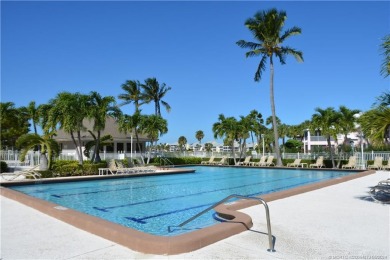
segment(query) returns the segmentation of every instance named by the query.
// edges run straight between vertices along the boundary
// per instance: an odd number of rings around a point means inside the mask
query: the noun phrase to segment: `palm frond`
[[[254,80],[257,81],[259,81],[261,78],[262,73],[265,69],[266,65],[267,56],[264,55],[261,60],[258,66],[257,70],[255,74]]]

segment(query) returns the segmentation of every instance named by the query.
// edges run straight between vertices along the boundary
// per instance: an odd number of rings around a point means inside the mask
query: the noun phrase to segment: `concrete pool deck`
[[[375,185],[379,181],[390,177],[390,172],[378,171],[377,173],[313,191],[274,201],[268,203],[270,209],[272,232],[276,239],[275,246],[276,252],[267,252],[268,240],[264,209],[257,205],[240,211],[251,216],[254,224],[251,229],[195,251],[188,253],[168,256],[145,254],[134,251],[110,241],[81,230],[0,195],[1,209],[1,259],[185,259],[367,259],[390,259],[390,205],[374,202],[367,193],[369,187]]]

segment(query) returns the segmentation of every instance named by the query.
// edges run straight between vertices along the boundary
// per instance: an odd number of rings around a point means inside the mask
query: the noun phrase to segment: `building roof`
[[[101,133],[101,137],[102,136],[110,134],[113,137],[114,141],[130,141],[132,135],[134,142],[136,137],[134,131],[129,133],[119,132],[118,124],[114,118],[107,117],[106,121],[105,128]],[[84,141],[89,141],[94,139],[88,131],[89,129],[95,134],[97,133],[93,129],[93,120],[84,119],[83,124],[87,130],[81,132],[81,139]],[[71,141],[71,136],[67,133],[60,129],[59,129],[56,136],[54,136],[54,139],[59,142]],[[138,134],[139,142],[145,142],[150,140],[146,135]]]

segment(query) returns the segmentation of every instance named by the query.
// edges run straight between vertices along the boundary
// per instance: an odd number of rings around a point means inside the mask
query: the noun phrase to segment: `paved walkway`
[[[1,210],[1,252],[0,259],[135,259],[390,259],[390,206],[373,201],[367,194],[368,187],[374,185],[379,181],[390,177],[390,172],[379,171],[375,174],[329,187],[276,201],[269,203],[273,236],[276,236],[275,253],[267,252],[268,244],[264,211],[263,206],[256,206],[242,210],[253,218],[254,225],[252,229],[196,251],[184,254],[169,256],[150,255],[139,253],[71,226],[12,200],[0,196]]]

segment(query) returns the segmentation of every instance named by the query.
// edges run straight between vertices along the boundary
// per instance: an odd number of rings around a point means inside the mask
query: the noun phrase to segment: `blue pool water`
[[[247,196],[257,196],[351,174],[351,172],[331,171],[324,171],[318,170],[312,171],[296,169],[292,170],[227,167],[212,167],[192,166],[196,173],[153,176],[140,176],[127,178],[61,183],[25,185],[10,187],[13,189],[38,198],[72,209],[151,234],[165,236],[171,236],[212,225],[218,222],[212,217],[213,211],[187,225],[185,230],[174,228],[168,232],[168,226],[174,227],[206,208],[232,194]]]

